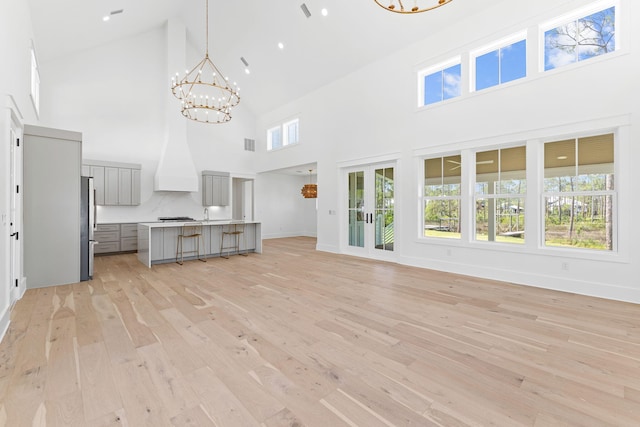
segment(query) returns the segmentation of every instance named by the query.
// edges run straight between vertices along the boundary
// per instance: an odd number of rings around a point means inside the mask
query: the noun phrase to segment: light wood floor
[[[264,254],[155,266],[148,270],[132,254],[97,258],[94,281],[27,292],[13,310],[11,327],[0,346],[0,425],[13,426],[327,426],[558,426],[640,426],[640,306],[317,252],[314,238],[290,238],[264,241]]]

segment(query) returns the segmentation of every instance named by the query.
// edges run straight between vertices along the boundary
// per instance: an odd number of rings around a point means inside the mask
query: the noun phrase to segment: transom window
[[[267,134],[267,149],[270,151],[279,149],[291,145],[299,143],[299,119],[297,118],[268,129]]]
[[[480,90],[526,77],[526,40],[523,33],[517,36],[488,48],[482,49],[471,55],[475,57],[475,90]]]
[[[32,43],[30,51],[31,67],[31,79],[30,96],[32,100],[36,114],[39,115],[40,93],[40,76],[37,58],[36,55],[35,48]]]
[[[461,178],[462,159],[460,154],[447,156],[425,159],[424,164],[423,224],[424,236],[433,237],[461,239],[461,233],[460,222]]]
[[[421,94],[419,106],[424,106],[460,96],[461,94],[461,68],[460,57],[455,59],[430,68],[419,73],[419,85]]]
[[[544,70],[549,70],[609,53],[616,50],[616,6],[609,6],[595,11],[591,10],[569,18],[559,25],[544,31]],[[596,4],[603,7],[601,2]]]
[[[544,193],[543,197],[545,210],[544,225],[546,246],[558,246],[613,251],[615,246],[613,228],[617,209],[614,188],[614,134],[607,134],[595,136],[557,141],[546,143],[544,149]]]

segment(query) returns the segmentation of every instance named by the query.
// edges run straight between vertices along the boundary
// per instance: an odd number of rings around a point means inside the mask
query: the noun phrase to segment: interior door
[[[21,135],[19,129],[13,122],[10,129],[10,139],[11,143],[10,148],[10,209],[9,216],[10,224],[9,269],[11,289],[11,303],[15,302],[21,296],[24,291],[21,279],[22,273],[21,262],[22,264],[21,247],[22,236],[21,223],[22,216],[21,211],[22,205],[21,201],[22,187],[21,176],[22,178],[22,167]]]
[[[393,164],[373,165],[346,170],[347,194],[347,226],[345,251],[357,255],[390,260],[394,258],[395,224],[395,168]]]

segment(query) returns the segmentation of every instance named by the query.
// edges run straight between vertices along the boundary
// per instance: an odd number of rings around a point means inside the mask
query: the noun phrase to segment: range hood
[[[199,180],[196,171],[187,140],[187,119],[180,114],[179,102],[167,87],[165,114],[165,138],[154,180],[154,191],[163,191],[197,192]],[[166,24],[167,68],[167,75],[173,75],[176,70],[184,69],[186,46],[186,30],[183,23],[175,19],[170,19]]]
[[[186,139],[186,123],[183,123],[185,127],[185,131],[183,136],[173,134],[173,132],[169,132],[165,141],[156,173],[154,179],[154,191],[163,191],[197,192],[199,180],[196,171]],[[179,120],[186,122],[186,119],[182,117],[178,111],[174,110],[173,112]]]

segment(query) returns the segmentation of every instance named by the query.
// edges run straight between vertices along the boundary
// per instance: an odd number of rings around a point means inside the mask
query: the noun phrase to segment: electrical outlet
[[[452,256],[452,251],[451,249],[447,249],[446,252],[447,256]]]
[[[561,269],[567,271],[569,270],[569,263],[565,262],[564,261],[561,265]]]

